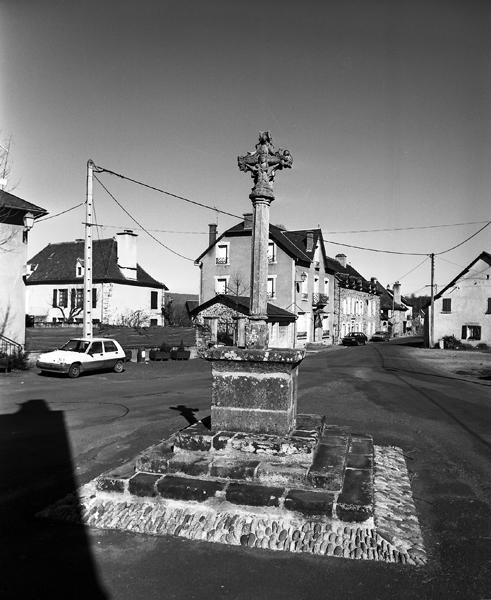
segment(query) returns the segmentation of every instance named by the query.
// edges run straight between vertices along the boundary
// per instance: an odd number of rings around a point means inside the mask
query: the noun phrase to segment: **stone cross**
[[[270,132],[266,131],[259,134],[259,139],[254,151],[238,157],[238,165],[240,170],[244,172],[250,172],[255,184],[249,196],[253,204],[254,214],[251,257],[250,308],[250,326],[246,341],[246,347],[261,349],[268,348],[267,308],[268,247],[269,237],[269,208],[274,196],[272,185],[276,171],[291,167],[293,160],[289,151],[284,149],[274,149]]]

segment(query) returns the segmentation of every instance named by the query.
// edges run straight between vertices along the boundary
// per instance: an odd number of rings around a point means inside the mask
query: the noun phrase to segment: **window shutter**
[[[487,301],[487,314],[490,314],[491,312],[491,298],[488,298]]]
[[[53,307],[57,307],[57,294],[58,290],[57,289],[53,289],[53,298],[52,305]]]
[[[72,288],[70,294],[70,306],[72,309],[75,308],[75,300],[76,292],[75,288]]]
[[[467,326],[463,325],[461,331],[461,339],[466,339],[467,337]]]
[[[97,292],[96,288],[92,288],[92,308],[96,308],[97,302]]]

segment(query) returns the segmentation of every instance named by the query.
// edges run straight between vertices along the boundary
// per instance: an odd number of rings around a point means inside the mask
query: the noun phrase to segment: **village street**
[[[491,484],[491,415],[490,382],[436,371],[415,358],[415,348],[394,342],[355,347],[336,347],[309,354],[300,367],[298,402],[299,412],[325,414],[329,423],[351,426],[354,432],[369,432],[377,445],[396,445],[405,452],[414,498],[429,558],[426,568],[257,550],[165,537],[154,537],[80,528],[33,518],[34,513],[102,472],[128,460],[148,446],[209,413],[211,377],[209,364],[201,360],[129,365],[123,374],[101,373],[75,379],[39,375],[36,369],[0,377],[0,429],[2,468],[0,483],[0,505],[2,540],[0,598],[178,599],[225,598],[235,599],[386,598],[453,598],[478,599],[491,598]]]

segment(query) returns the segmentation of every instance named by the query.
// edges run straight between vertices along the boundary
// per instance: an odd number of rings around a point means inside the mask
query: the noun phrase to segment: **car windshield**
[[[70,340],[60,348],[60,350],[76,352],[85,353],[88,347],[90,342],[83,340],[74,339]]]

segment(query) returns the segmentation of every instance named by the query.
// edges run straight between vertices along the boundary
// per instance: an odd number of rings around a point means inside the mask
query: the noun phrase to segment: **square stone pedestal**
[[[296,349],[242,349],[234,347],[220,347],[207,350],[201,356],[212,363],[212,373],[211,422],[213,431],[226,431],[278,435],[287,435],[296,429],[297,397],[297,382],[298,366],[305,356],[305,351]]]

